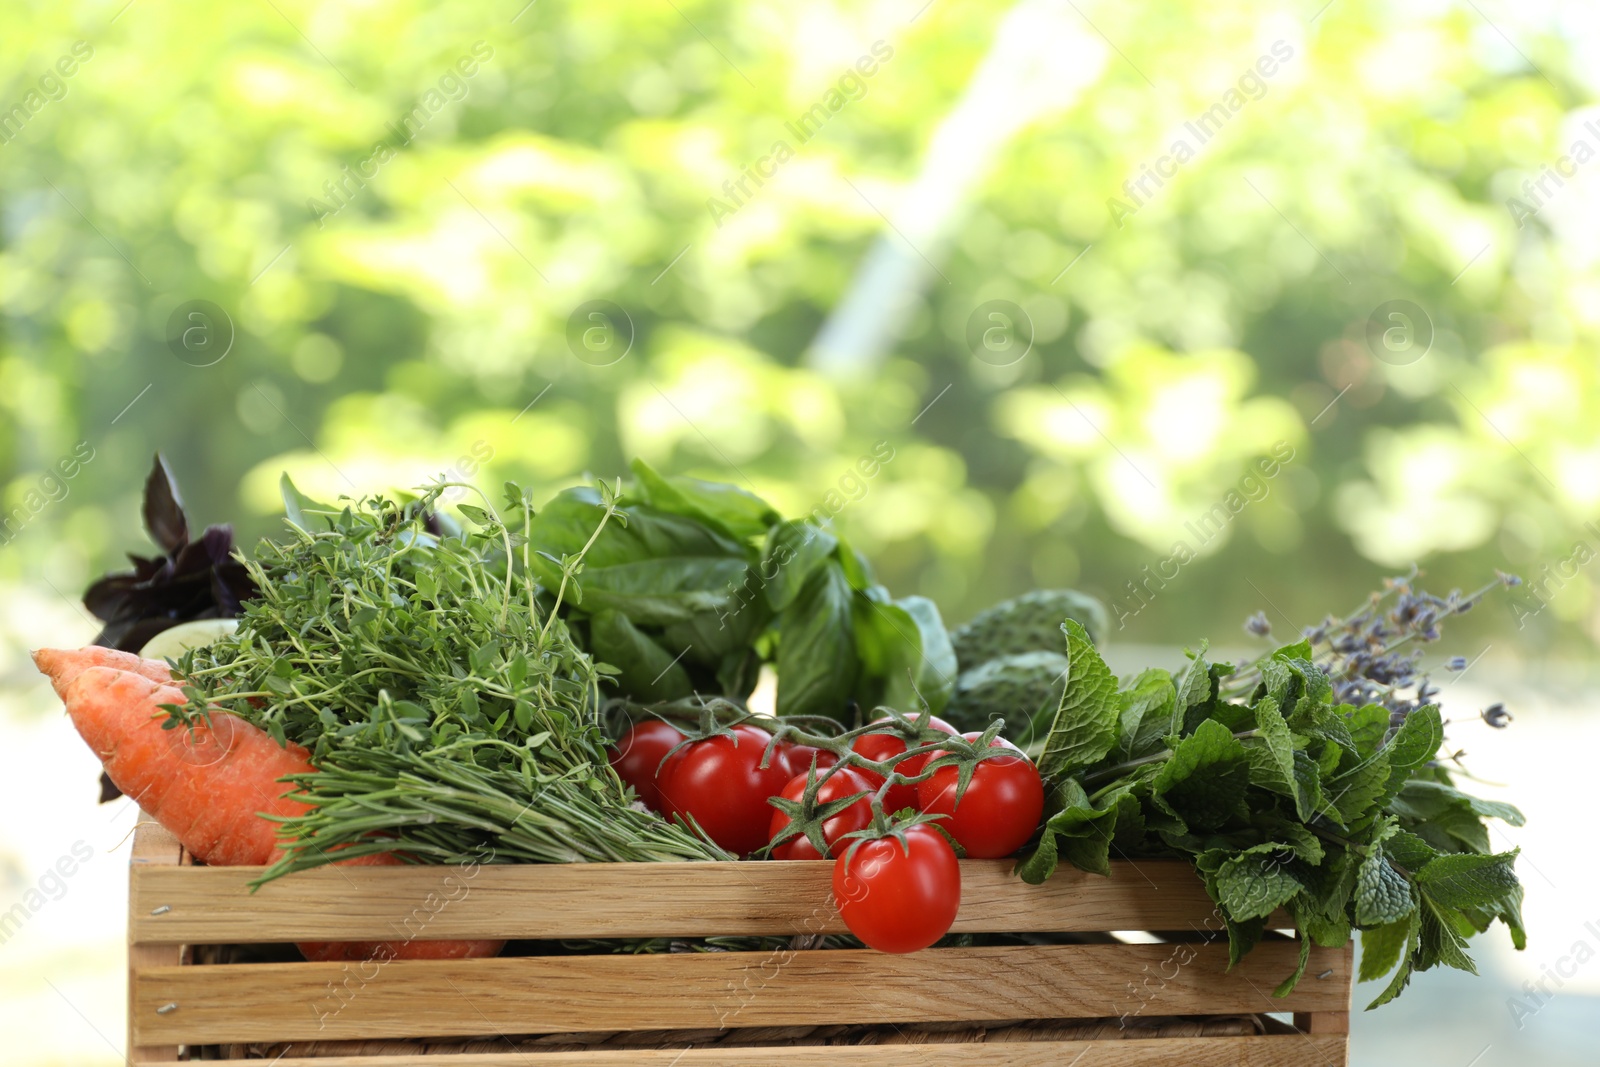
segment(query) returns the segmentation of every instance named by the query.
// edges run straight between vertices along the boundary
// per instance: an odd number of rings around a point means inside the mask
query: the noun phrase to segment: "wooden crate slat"
[[[182,845],[174,836],[140,812],[141,822],[136,825],[130,852],[130,869],[135,870],[160,868],[187,870],[191,868],[178,866],[184,861]],[[135,974],[154,968],[178,966],[182,961],[183,947],[177,944],[155,945],[135,943],[132,932],[135,924],[130,910],[128,958],[129,978],[129,1016],[134,1012],[133,995]],[[175,1058],[179,1051],[176,1044],[130,1046],[128,1056],[134,1063],[149,1060]],[[131,910],[139,906],[130,899]]]
[[[826,862],[721,864],[711,886],[706,863],[671,863],[484,866],[464,871],[445,867],[362,868],[358,877],[340,869],[311,870],[279,879],[251,894],[247,885],[260,868],[136,868],[131,875],[132,937],[139,943],[249,943],[332,940],[499,938],[585,938],[826,933],[845,931],[829,901],[832,865]],[[959,933],[1223,928],[1192,867],[1181,861],[1116,862],[1109,880],[1064,865],[1044,886],[1029,886],[1014,877],[1010,860],[963,860],[962,906],[952,931]]]
[[[1303,1033],[1321,1036],[1326,1035],[1337,1035],[1346,1040],[1350,1032],[1350,1013],[1347,1005],[1346,1009],[1332,1012],[1298,1012],[1294,1014],[1294,1026]],[[1354,953],[1354,941],[1343,946],[1342,968],[1343,980],[1353,1000],[1353,976],[1355,972]],[[1308,969],[1307,979],[1321,972],[1313,972]]]
[[[1044,1018],[1099,1018],[1137,1012],[1142,1001],[1127,988],[1134,977],[1174,971],[1172,980],[1153,979],[1144,1014],[1185,1015],[1255,1012],[1335,1012],[1349,1009],[1349,957],[1344,950],[1313,949],[1308,975],[1333,971],[1325,981],[1309,976],[1290,997],[1275,1000],[1266,993],[1292,969],[1298,952],[1293,942],[1261,943],[1233,973],[1226,973],[1226,946],[1193,946],[1194,958],[1183,967],[1171,965],[1171,945],[1020,946],[940,949],[900,957],[864,950],[802,951],[783,957],[767,953],[702,953],[669,955],[537,957],[458,961],[396,961],[376,970],[364,984],[341,964],[271,964],[151,968],[136,975],[131,1020],[135,1044],[147,1045],[557,1032]],[[350,981],[347,1001],[336,1000],[329,985]]]
[[[1336,1037],[1259,1036],[1139,1040],[1056,1041],[947,1044],[695,1049],[691,1050],[603,1050],[580,1052],[348,1056],[305,1058],[284,1057],[270,1062],[270,1067],[935,1067],[1062,1067],[1080,1061],[1089,1067],[1346,1067],[1345,1041]],[[140,1067],[186,1067],[176,1061],[160,1061]]]

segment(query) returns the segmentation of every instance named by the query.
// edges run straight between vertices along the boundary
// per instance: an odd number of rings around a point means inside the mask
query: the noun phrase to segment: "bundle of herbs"
[[[633,479],[616,505],[626,523],[608,525],[590,544],[599,497],[593,488],[576,488],[560,493],[533,516],[528,531],[538,550],[531,567],[548,588],[561,582],[559,559],[586,549],[581,597],[569,597],[563,608],[578,635],[597,659],[617,667],[615,695],[639,705],[713,694],[743,701],[753,689],[761,663],[770,661],[777,674],[776,711],[780,716],[843,715],[847,707],[928,705],[936,714],[950,701],[958,668],[949,635],[933,601],[919,596],[896,598],[875,577],[869,562],[838,533],[810,522],[784,520],[768,502],[734,485],[662,475],[636,459]]]
[[[1302,933],[1299,967],[1276,991],[1285,996],[1302,976],[1311,944],[1340,947],[1359,929],[1363,940],[1362,981],[1394,974],[1373,1008],[1398,996],[1414,972],[1444,964],[1476,973],[1465,940],[1498,920],[1506,925],[1518,950],[1526,945],[1514,852],[1493,851],[1485,818],[1522,826],[1522,814],[1510,805],[1476,798],[1458,790],[1440,755],[1444,724],[1431,685],[1409,652],[1396,659],[1398,645],[1437,638],[1437,619],[1469,609],[1482,596],[1435,598],[1414,592],[1407,577],[1344,620],[1332,620],[1238,670],[1196,653],[1182,674],[1149,669],[1120,686],[1077,623],[1064,624],[1071,673],[1038,765],[1051,787],[1040,841],[1017,869],[1030,882],[1044,881],[1062,858],[1085,870],[1108,874],[1110,858],[1173,855],[1190,857],[1204,879],[1228,938],[1233,963],[1262,938],[1272,915],[1284,909]],[[1397,600],[1389,612],[1380,607],[1389,594]]]
[[[171,707],[173,728],[207,717],[212,706],[227,709],[273,736],[306,747],[318,772],[295,779],[311,810],[286,822],[287,852],[265,877],[374,852],[396,852],[423,862],[462,863],[490,846],[501,861],[571,862],[726,858],[724,853],[684,829],[636,808],[607,763],[597,695],[605,669],[575,643],[559,609],[583,567],[584,553],[610,522],[623,521],[610,490],[601,488],[587,544],[553,563],[560,577],[547,591],[531,573],[533,548],[522,533],[533,510],[525,493],[508,485],[506,521],[489,508],[462,507],[475,529],[430,532],[429,514],[446,483],[407,503],[376,496],[335,509],[306,500],[284,479],[290,539],[264,543],[247,567],[260,595],[245,603],[237,632],[176,661],[189,703]]]

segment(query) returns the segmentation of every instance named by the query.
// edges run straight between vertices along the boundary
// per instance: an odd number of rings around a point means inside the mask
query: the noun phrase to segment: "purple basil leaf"
[[[100,777],[100,792],[99,803],[107,803],[116,799],[122,795],[121,791],[103,771]]]
[[[233,548],[233,533],[231,524],[215,524],[207,527],[198,542],[203,546],[211,566],[222,566],[229,562]]]
[[[133,574],[112,574],[95,581],[84,594],[83,603],[92,614],[103,621],[110,621],[138,583],[138,577]]]
[[[143,513],[146,527],[153,540],[167,553],[172,553],[187,545],[189,537],[187,522],[176,482],[163,457],[157,453],[149,476],[146,481]]]
[[[231,561],[215,568],[211,575],[213,599],[217,607],[214,617],[225,618],[235,617],[242,613],[242,601],[256,597],[258,590],[244,567],[236,562]]]

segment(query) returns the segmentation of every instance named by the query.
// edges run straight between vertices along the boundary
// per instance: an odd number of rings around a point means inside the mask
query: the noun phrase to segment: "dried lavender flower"
[[[1301,633],[1313,649],[1313,659],[1329,678],[1337,703],[1356,705],[1376,704],[1388,708],[1392,725],[1399,726],[1412,711],[1434,701],[1439,692],[1422,665],[1423,645],[1440,639],[1443,620],[1469,611],[1492,589],[1520,584],[1520,579],[1497,571],[1497,580],[1467,595],[1456,589],[1442,597],[1416,587],[1417,569],[1413,567],[1410,573],[1384,579],[1382,590],[1370,594],[1365,603],[1345,618],[1328,617],[1315,627],[1306,627]],[[1259,672],[1247,669],[1236,676],[1231,687],[1243,694],[1259,682]],[[1245,622],[1245,629],[1254,634],[1267,621],[1260,611]],[[1445,663],[1448,670],[1462,671],[1469,665],[1465,657],[1455,656]],[[1502,726],[1511,719],[1508,713],[1491,725]]]
[[[1502,703],[1497,702],[1484,709],[1480,714],[1483,720],[1492,728],[1503,729],[1515,718],[1505,707]]]

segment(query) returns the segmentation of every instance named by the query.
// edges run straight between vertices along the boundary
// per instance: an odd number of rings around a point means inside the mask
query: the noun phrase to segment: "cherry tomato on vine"
[[[658,783],[658,770],[665,755],[685,739],[685,735],[675,727],[661,720],[649,719],[640,722],[631,727],[608,753],[609,763],[624,782],[633,787],[639,800],[652,809],[659,809],[661,805]]]
[[[863,734],[852,742],[852,750],[864,758],[877,762],[897,756],[907,751],[907,742],[897,732]],[[891,814],[904,808],[917,809],[917,787],[913,785],[896,785],[887,792],[883,804],[885,812]],[[925,755],[915,755],[896,765],[896,772],[912,778],[921,771],[929,758]],[[951,735],[956,735],[957,731],[952,725],[935,716],[930,716],[929,727]],[[856,772],[866,776],[874,788],[882,785],[885,777],[863,769]],[[884,717],[874,722],[890,721]]]
[[[778,745],[778,755],[784,760],[792,775],[803,775],[809,772],[814,758],[819,772],[837,764],[840,758],[831,751],[806,745],[785,741]]]
[[[864,829],[870,824],[872,817],[870,799],[864,796],[822,822],[823,840],[830,846],[829,855],[837,856],[849,842],[837,843],[843,835]],[[819,806],[858,793],[870,791],[873,787],[862,774],[851,769],[845,769],[836,772],[819,786],[816,801]],[[800,860],[824,858],[804,835],[789,840],[772,851],[772,858],[782,860]],[[782,790],[782,797],[795,802],[802,798],[808,779],[807,773],[799,773]],[[774,808],[769,828],[769,840],[776,839],[779,833],[790,825],[790,816]]]
[[[950,929],[960,904],[960,868],[954,851],[938,830],[919,824],[904,831],[904,842],[893,836],[868,841],[834,861],[833,892],[842,917],[850,931],[872,949],[891,953],[910,953],[932,945]]]
[[[946,815],[939,826],[953,837],[971,858],[998,858],[1012,854],[1032,836],[1043,813],[1044,793],[1041,777],[1031,761],[1011,743],[997,737],[989,747],[1007,749],[1016,753],[982,760],[974,769],[968,788],[957,803],[959,769],[954,766],[941,767],[916,787],[922,812]],[[962,735],[969,741],[977,741],[980,733]],[[943,752],[935,752],[929,759],[937,759]]]
[[[759,766],[772,736],[765,730],[748,724],[732,727],[732,736],[717,735],[694,742],[673,755],[657,778],[664,816],[692,817],[717,845],[741,855],[765,846],[772,808],[765,801],[781,792],[791,776],[776,752],[766,767]]]

